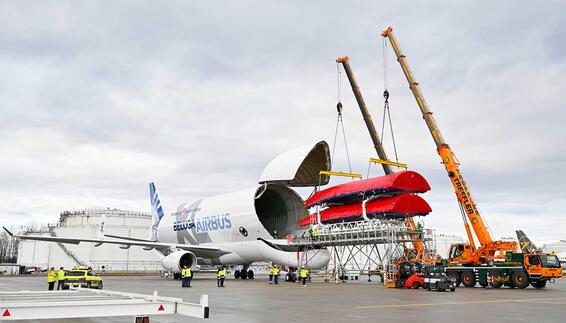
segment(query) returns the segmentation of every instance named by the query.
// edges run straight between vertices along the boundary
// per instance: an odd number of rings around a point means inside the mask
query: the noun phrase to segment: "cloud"
[[[381,124],[383,80],[380,30],[392,24],[447,142],[452,146],[462,164],[462,170],[495,236],[510,236],[518,225],[535,239],[557,239],[566,227],[559,217],[566,204],[559,189],[564,184],[565,152],[561,148],[566,132],[562,126],[566,63],[561,40],[564,5],[557,2],[541,6],[503,1],[490,5],[489,10],[475,2],[427,4],[401,2],[385,6],[357,0],[345,7],[341,2],[298,2],[254,1],[214,3],[130,1],[107,3],[97,1],[29,3],[18,1],[0,3],[0,107],[3,119],[0,136],[3,217],[9,226],[31,221],[54,222],[63,209],[105,206],[147,210],[147,182],[156,181],[168,210],[185,201],[255,185],[264,166],[278,153],[319,139],[334,140],[336,94],[336,57],[348,55],[376,123]],[[391,51],[388,63],[392,113],[400,159],[429,179],[433,190],[425,195],[435,211],[425,220],[441,232],[464,233],[451,186],[436,153],[434,144]],[[354,171],[367,173],[367,158],[375,154],[344,74],[342,75],[342,97],[346,130]],[[338,143],[336,168],[347,169],[344,148]],[[391,138],[386,137],[387,151],[392,155]],[[372,175],[382,174],[378,168],[372,168]]]

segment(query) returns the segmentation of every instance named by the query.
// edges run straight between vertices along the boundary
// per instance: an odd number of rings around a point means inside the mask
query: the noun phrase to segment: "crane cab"
[[[473,262],[473,250],[469,244],[465,243],[458,243],[456,244],[452,244],[448,255],[448,259],[449,263],[460,263],[465,264]]]
[[[528,272],[530,278],[533,282],[533,286],[539,288],[544,286],[547,279],[560,278],[563,274],[563,272],[558,259],[555,255],[540,253],[525,253],[523,256],[523,262],[525,270]],[[538,284],[542,285],[540,287],[536,285]]]

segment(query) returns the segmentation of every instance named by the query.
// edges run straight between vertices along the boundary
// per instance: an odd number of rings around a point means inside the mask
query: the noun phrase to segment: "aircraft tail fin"
[[[538,252],[538,249],[527,236],[522,230],[518,230],[516,231],[517,239],[518,239],[521,250],[524,253],[531,253]]]
[[[158,193],[154,182],[149,183],[150,197],[152,213],[152,223],[150,237],[151,241],[158,241],[157,231],[158,231],[159,224],[164,215],[164,213]]]

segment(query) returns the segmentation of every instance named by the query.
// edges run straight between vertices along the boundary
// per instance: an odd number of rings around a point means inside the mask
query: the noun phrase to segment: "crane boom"
[[[389,39],[411,90],[417,102],[431,134],[436,144],[437,150],[440,156],[455,190],[464,221],[469,243],[457,243],[451,245],[448,260],[447,272],[458,285],[462,283],[465,287],[475,287],[478,278],[481,286],[486,287],[490,285],[494,288],[499,288],[504,284],[511,287],[525,288],[530,284],[536,288],[543,288],[549,280],[561,277],[563,273],[559,265],[550,265],[549,259],[555,259],[551,262],[558,262],[557,256],[538,253],[517,253],[517,241],[493,240],[481,216],[459,169],[459,165],[450,147],[445,141],[427,104],[422,94],[419,84],[414,77],[408,65],[406,57],[402,52],[394,35],[391,26],[380,35]],[[467,220],[471,223],[480,244],[476,249],[470,227]],[[494,258],[500,259],[497,265],[493,262]],[[548,260],[545,265],[542,259]]]
[[[369,113],[366,105],[354,75],[349,64],[349,58],[346,56],[336,59],[336,63],[342,63],[343,66],[350,83],[351,87],[365,122],[371,138],[375,149],[380,159],[387,161],[388,159],[378,134],[373,123],[371,116]],[[387,175],[394,173],[390,166],[382,162],[382,166],[385,173]]]
[[[451,148],[445,141],[436,123],[435,119],[426,102],[419,86],[409,67],[406,57],[401,50],[390,26],[381,35],[388,38],[394,50],[410,88],[417,102],[423,117],[434,140],[439,154],[445,167],[454,189],[461,210],[462,210],[464,223],[469,242],[469,244],[452,244],[450,253],[449,261],[456,264],[475,265],[479,265],[484,264],[495,257],[500,258],[504,257],[506,251],[516,252],[517,248],[517,242],[511,241],[493,240],[484,221],[479,212],[466,183],[459,169],[459,165]],[[477,249],[470,228],[470,223],[480,244]]]
[[[374,145],[375,150],[382,161],[388,161],[385,151],[368,110],[354,75],[350,66],[348,56],[337,58],[336,62],[342,64],[351,86],[369,133]],[[425,261],[431,260],[426,258],[424,254],[425,250],[425,246],[417,234],[411,234],[412,243],[416,252],[415,259],[421,259],[425,258]],[[407,217],[405,223],[408,230],[413,231],[417,230],[417,227],[412,217]],[[387,163],[381,163],[386,175],[391,174],[394,172]]]
[[[436,121],[426,102],[419,85],[409,67],[406,57],[401,50],[390,26],[382,34],[383,37],[388,37],[391,45],[394,50],[410,88],[417,102],[423,117],[434,140],[437,150],[448,173],[448,175],[455,189],[455,194],[460,205],[465,212],[468,219],[472,226],[478,240],[481,245],[492,243],[493,240],[483,219],[478,211],[476,204],[461,173],[453,151],[445,141],[436,123]],[[468,232],[469,243],[474,245],[474,241]]]

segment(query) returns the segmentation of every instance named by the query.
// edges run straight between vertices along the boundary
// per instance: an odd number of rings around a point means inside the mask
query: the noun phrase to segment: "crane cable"
[[[388,75],[387,42],[386,38],[383,38],[383,43],[382,47],[383,51],[383,67],[384,89],[383,95],[384,99],[384,107],[382,125],[381,135],[382,141],[384,138],[384,132],[386,120],[386,115],[387,115],[390,128],[395,157],[396,162],[399,162],[394,133],[390,111],[389,106]]]
[[[337,112],[337,120],[333,145],[332,152],[331,160],[331,164],[333,164],[335,159],[334,160],[335,151],[337,140],[339,127],[341,128],[344,141],[345,149],[350,173],[352,172],[352,168],[351,163],[347,141],[343,119],[342,114],[342,109],[343,107],[341,101],[341,73],[340,66],[337,62],[337,100],[338,102],[336,106]]]

